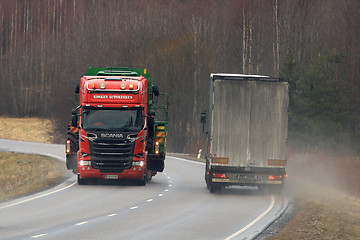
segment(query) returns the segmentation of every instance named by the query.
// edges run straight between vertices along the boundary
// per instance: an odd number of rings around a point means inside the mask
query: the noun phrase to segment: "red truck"
[[[78,176],[78,184],[85,184],[92,179],[129,179],[136,180],[140,185],[144,185],[158,172],[162,172],[164,168],[165,152],[166,148],[168,95],[164,93],[159,93],[157,86],[153,86],[150,76],[145,69],[115,68],[89,68],[76,87],[75,91],[79,96],[79,106],[72,111],[72,119],[68,129],[66,145],[66,166]],[[165,105],[158,105],[163,99]]]

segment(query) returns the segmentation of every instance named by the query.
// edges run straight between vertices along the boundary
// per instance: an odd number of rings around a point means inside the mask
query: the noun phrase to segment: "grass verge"
[[[23,141],[31,142],[50,143],[54,143],[54,126],[51,120],[39,118],[16,118],[0,117],[0,138],[5,139]]]
[[[268,238],[272,240],[287,240],[291,239],[295,240],[312,239],[360,239],[360,199],[347,195],[336,196],[336,201],[329,199],[326,200],[301,198],[296,198],[296,205],[298,210],[294,217],[287,223],[279,233]]]
[[[64,163],[48,157],[38,155],[15,153],[2,153],[0,155],[0,169],[4,169],[0,175],[0,201],[8,200],[12,198],[19,197],[31,193],[37,192],[43,189],[45,189],[61,182],[67,174],[66,168]]]
[[[320,152],[290,153],[287,171],[289,176],[285,190],[286,194],[295,200],[297,211],[294,217],[288,221],[278,233],[270,238],[272,240],[283,240],[291,239],[295,240],[312,239],[360,239],[360,198],[358,197],[360,193],[360,176],[356,173],[358,172],[359,160],[345,156]]]
[[[69,172],[67,171],[64,163],[49,157],[39,155],[15,153],[0,152],[0,176],[0,201],[3,201],[40,191],[60,183],[63,179],[69,176]],[[53,143],[54,127],[51,120],[38,118],[16,118],[0,117],[0,138],[5,139],[22,141],[46,143]]]

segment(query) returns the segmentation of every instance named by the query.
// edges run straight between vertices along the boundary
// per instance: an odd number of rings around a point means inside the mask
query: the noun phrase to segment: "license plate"
[[[239,179],[244,179],[249,180],[250,179],[255,180],[256,179],[256,175],[254,174],[248,174],[244,175],[242,174],[238,174],[237,177]]]
[[[105,179],[118,179],[118,175],[105,175]]]

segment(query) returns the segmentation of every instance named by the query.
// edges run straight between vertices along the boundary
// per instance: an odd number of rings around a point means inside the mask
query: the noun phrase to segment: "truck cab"
[[[153,141],[156,122],[151,120],[149,113],[154,113],[153,99],[154,95],[150,76],[145,69],[113,68],[90,68],[81,80],[75,91],[79,94],[79,105],[73,113],[70,129],[77,129],[76,134],[68,131],[67,148],[67,167],[77,174],[79,184],[84,184],[90,179],[133,179],[138,181],[140,185],[145,185],[147,181],[159,171],[163,171],[165,156],[160,157],[160,151],[156,152],[156,141]],[[163,153],[166,149],[161,149]]]

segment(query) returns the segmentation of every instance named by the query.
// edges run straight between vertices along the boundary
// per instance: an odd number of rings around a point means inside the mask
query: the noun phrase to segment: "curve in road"
[[[112,184],[102,182],[98,184],[82,186],[77,185],[74,176],[55,188],[30,196],[0,204],[0,239],[145,239],[253,239],[284,211],[287,205],[286,197],[259,194],[255,189],[239,188],[232,188],[226,189],[219,194],[210,194],[206,188],[204,177],[204,164],[173,157],[166,157],[166,173],[159,173],[147,186],[140,186],[127,182],[119,182]],[[60,160],[64,160],[64,146],[17,142],[6,140],[0,140],[0,151],[8,151],[43,154],[48,156],[53,155]]]

